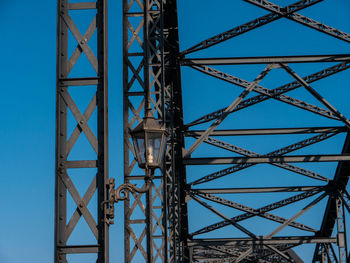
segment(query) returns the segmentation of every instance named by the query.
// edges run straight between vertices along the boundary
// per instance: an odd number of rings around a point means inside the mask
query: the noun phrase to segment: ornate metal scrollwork
[[[146,181],[142,188],[140,188],[136,187],[136,185],[128,183],[123,184],[118,187],[114,192],[113,196],[110,197],[112,198],[113,197],[113,201],[116,202],[125,200],[129,198],[129,194],[137,192],[138,193],[143,193],[147,192],[150,188],[152,182],[150,178],[149,180]]]
[[[106,219],[109,225],[110,224],[114,224],[114,204],[119,201],[123,201],[129,199],[129,194],[137,192],[138,193],[143,193],[147,192],[150,188],[152,183],[152,179],[150,177],[146,177],[145,179],[145,183],[142,188],[138,188],[133,184],[127,183],[120,185],[116,190],[115,187],[115,180],[114,178],[110,178],[108,185],[109,191],[109,199],[102,202],[101,207],[102,208],[106,205],[105,209],[106,213]]]

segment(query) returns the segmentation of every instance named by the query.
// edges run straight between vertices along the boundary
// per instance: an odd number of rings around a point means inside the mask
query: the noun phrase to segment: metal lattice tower
[[[313,262],[349,262],[346,232],[346,214],[350,212],[350,196],[346,189],[348,183],[350,154],[350,121],[313,87],[313,83],[347,70],[350,66],[350,55],[329,54],[306,56],[193,58],[192,54],[214,46],[280,19],[284,18],[349,43],[350,35],[297,13],[304,9],[311,9],[323,0],[302,0],[288,6],[282,7],[266,0],[240,0],[266,10],[268,14],[202,41],[181,52],[179,46],[177,0],[123,0],[123,69],[124,173],[124,181],[141,187],[144,182],[144,171],[138,168],[133,150],[130,132],[142,119],[146,93],[151,89],[153,114],[165,123],[169,134],[164,165],[160,172],[156,173],[151,189],[145,194],[134,193],[124,202],[125,242],[125,262],[303,262],[294,249],[314,243]],[[108,262],[108,233],[109,219],[114,211],[99,204],[108,199],[107,96],[107,37],[106,0],[99,0],[95,3],[81,3],[69,4],[67,0],[58,0],[58,17],[57,126],[56,181],[56,215],[55,262],[69,262],[69,254],[96,253],[97,262]],[[184,111],[181,84],[181,67],[186,67],[243,89],[242,93],[228,106],[217,110],[188,123],[184,123]],[[230,129],[219,129],[223,122],[227,125],[230,116],[267,100],[278,101],[323,118],[338,121],[339,125],[329,126],[235,129],[232,123]],[[313,184],[249,187],[234,187],[234,177],[230,185],[220,183],[222,179],[251,167],[261,167],[261,164],[272,165],[300,178],[313,180]],[[260,153],[232,144],[230,138],[241,136],[245,139],[267,135],[271,136],[282,135],[289,137],[292,143],[267,153]],[[70,169],[97,168],[97,174],[85,195],[81,198],[70,178]],[[96,94],[83,115],[69,94],[71,86],[97,85]],[[96,238],[96,245],[69,244],[69,237],[81,216],[85,219]],[[96,153],[96,160],[70,160],[69,154],[80,133],[84,133]],[[330,154],[324,148],[315,154],[292,154],[302,149],[307,149],[342,134],[346,136],[343,148],[336,154]],[[264,69],[250,82],[221,70],[223,65],[264,65]],[[84,36],[78,30],[68,13],[83,9],[95,9],[97,14]],[[191,208],[195,204],[221,220],[201,227],[191,226]],[[237,200],[236,196],[262,195],[277,193],[284,197],[259,207],[255,208]],[[69,73],[83,52],[97,73],[88,77],[70,77]],[[294,80],[272,90],[263,86],[263,80],[274,70],[282,71]],[[317,163],[332,162],[337,163],[335,174],[327,175],[303,167],[300,163]],[[320,227],[311,226],[300,219],[320,203],[324,204],[323,218],[317,218]],[[292,67],[296,63],[322,63],[327,66],[303,77]],[[253,230],[245,223],[251,219],[274,223],[275,228],[267,234],[262,234],[262,229]],[[290,91],[303,89],[323,106],[314,105],[286,94]],[[192,167],[221,167],[214,171],[193,180]],[[67,108],[71,111],[78,124],[70,138],[67,134]],[[87,206],[95,191],[98,191],[97,218],[93,218]],[[67,192],[72,196],[76,204],[76,211],[71,219],[67,218]],[[78,43],[75,53],[68,59],[68,30]],[[98,112],[97,135],[89,128],[88,119],[96,108]],[[98,33],[97,58],[90,49],[88,43],[96,28]],[[288,208],[293,214],[288,216],[277,212],[282,208]],[[291,235],[278,235],[287,229],[296,231]],[[212,149],[226,150],[224,158]],[[210,153],[212,157],[200,156],[204,151]],[[300,203],[304,205],[296,209],[294,205]],[[228,208],[236,213],[232,218]],[[295,134],[300,139],[295,142]]]
[[[66,0],[58,0],[57,54],[56,133],[56,182],[55,205],[55,262],[69,262],[73,255],[94,255],[96,262],[109,262],[109,248],[108,223],[105,211],[101,207],[101,203],[107,199],[108,169],[108,107],[107,82],[108,78],[107,71],[107,1],[103,0],[86,3],[71,3]],[[94,242],[86,245],[86,237],[82,237],[78,240],[72,241],[72,233],[83,220],[87,223],[89,234],[93,235]],[[81,32],[72,17],[79,17],[80,12],[88,12],[92,13],[86,32]],[[86,109],[79,108],[78,104],[73,98],[72,94],[78,92],[78,100],[85,95],[83,92],[93,86],[94,91]],[[88,147],[92,147],[94,159],[84,159],[84,152],[77,143],[82,134],[86,136]],[[79,185],[88,179],[91,173],[95,174],[89,183],[86,191],[83,195],[78,191]],[[87,57],[86,68],[74,71],[82,54]],[[89,41],[96,30],[97,36],[97,52],[92,48]],[[70,216],[68,203],[69,197],[74,200],[74,213]],[[69,45],[74,45],[75,49],[69,58]],[[95,194],[97,194],[96,202],[89,205]],[[96,111],[97,119],[89,121],[91,117]],[[72,132],[67,128],[74,122],[74,128]],[[77,147],[78,153],[73,158],[72,153]],[[72,179],[78,175],[77,181]],[[96,216],[93,211],[97,211]]]

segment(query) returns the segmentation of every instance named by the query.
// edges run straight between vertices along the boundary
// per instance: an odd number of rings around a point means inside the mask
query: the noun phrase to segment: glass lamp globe
[[[134,146],[135,153],[138,163],[139,167],[143,169],[153,169],[161,167],[166,145],[166,134],[165,125],[163,125],[157,120],[152,116],[146,116],[135,128],[135,129],[131,131],[131,134]]]

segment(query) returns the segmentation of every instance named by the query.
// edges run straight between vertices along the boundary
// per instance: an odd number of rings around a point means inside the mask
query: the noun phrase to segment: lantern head
[[[160,124],[160,122],[153,117],[148,115],[144,118],[142,122],[137,125],[134,130],[131,131],[131,134],[134,146],[135,153],[138,163],[139,167],[143,169],[153,169],[161,167],[166,145],[166,132],[165,125]]]

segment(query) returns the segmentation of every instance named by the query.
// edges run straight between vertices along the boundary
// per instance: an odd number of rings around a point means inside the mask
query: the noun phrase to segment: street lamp
[[[114,202],[122,201],[129,198],[129,194],[134,192],[141,193],[147,192],[152,184],[153,175],[156,168],[161,168],[163,157],[165,153],[166,143],[166,131],[165,124],[158,120],[156,120],[152,114],[150,101],[151,99],[151,94],[149,89],[146,98],[145,114],[143,119],[130,133],[132,138],[135,156],[137,160],[139,167],[145,170],[145,183],[142,188],[137,188],[135,184],[125,183],[115,189],[115,179],[111,178],[108,186],[109,190],[109,200],[104,201],[101,205],[103,206],[109,204],[106,210],[107,219],[110,224],[114,223],[111,219],[114,219]]]
[[[134,130],[131,131],[131,135],[133,142],[134,146],[134,150],[138,164],[140,168],[145,169],[146,173],[146,177],[152,176],[154,169],[161,167],[162,161],[164,154],[166,143],[166,134],[165,125],[160,123],[159,121],[155,119],[149,110],[146,110],[146,114],[142,122],[137,125]]]

